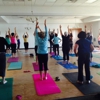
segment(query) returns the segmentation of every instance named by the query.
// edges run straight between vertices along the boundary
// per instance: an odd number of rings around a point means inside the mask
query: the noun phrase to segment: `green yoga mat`
[[[7,83],[5,84],[0,83],[0,100],[12,100],[12,90],[13,82],[13,78],[7,78],[6,81],[7,79]],[[0,79],[0,81],[1,81],[1,80]]]
[[[11,64],[10,62],[10,66],[9,64],[8,70],[17,70],[22,69],[22,62],[12,62]]]
[[[97,72],[98,75],[100,75],[100,72]]]

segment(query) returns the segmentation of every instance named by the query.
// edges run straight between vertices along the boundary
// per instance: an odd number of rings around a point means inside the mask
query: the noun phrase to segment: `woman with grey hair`
[[[67,63],[69,63],[69,55],[70,47],[69,34],[69,25],[68,28],[68,33],[66,32],[64,32],[64,35],[63,35],[61,27],[61,24],[60,27],[60,33],[62,37],[62,48],[63,56],[63,60],[64,62],[62,63],[66,64],[65,59],[66,61],[66,56],[67,58]]]

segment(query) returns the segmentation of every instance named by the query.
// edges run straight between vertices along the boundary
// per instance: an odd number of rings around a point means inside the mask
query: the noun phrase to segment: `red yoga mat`
[[[50,74],[47,75],[48,79],[46,80],[40,80],[40,74],[33,74],[32,77],[34,81],[35,86],[37,94],[41,96],[44,95],[53,94],[58,93],[62,92],[61,91],[54,81],[50,75]]]
[[[12,57],[10,58],[9,58],[7,62],[9,63],[12,62],[18,62],[18,57]]]

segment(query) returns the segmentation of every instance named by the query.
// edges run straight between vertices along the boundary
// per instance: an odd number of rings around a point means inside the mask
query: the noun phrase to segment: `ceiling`
[[[63,23],[83,23],[95,21],[99,21],[100,19],[100,0],[98,0],[93,3],[86,3],[87,0],[0,0],[0,23],[31,23],[31,22],[25,19],[33,18],[31,19],[35,21],[36,17],[40,20],[43,21],[41,20],[47,19],[49,23],[54,22],[55,19],[55,22],[59,22],[60,24],[61,20]]]

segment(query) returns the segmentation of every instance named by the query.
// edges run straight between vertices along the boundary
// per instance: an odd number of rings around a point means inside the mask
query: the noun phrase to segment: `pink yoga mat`
[[[32,63],[33,67],[35,71],[39,71],[39,65],[35,64],[37,63]]]
[[[53,52],[50,53],[51,57],[52,56],[56,54]]]
[[[7,62],[9,63],[12,62],[18,62],[18,57],[12,57],[10,58],[9,58]]]
[[[54,81],[49,74],[47,75],[48,79],[46,80],[40,80],[40,74],[34,74],[32,75],[34,82],[37,94],[41,96],[42,95],[46,95],[51,94],[60,93],[61,91]]]
[[[32,63],[34,71],[39,71],[39,65],[35,63]],[[43,68],[44,70],[44,67]]]

